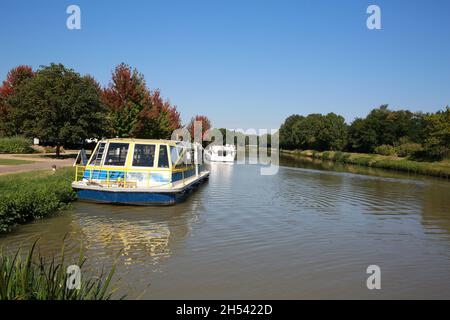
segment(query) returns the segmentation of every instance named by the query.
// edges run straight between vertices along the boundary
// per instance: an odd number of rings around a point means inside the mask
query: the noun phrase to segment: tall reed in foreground
[[[85,262],[83,245],[81,247],[77,265],[81,270],[81,280],[79,289],[70,289],[67,285],[67,281],[69,276],[65,262],[64,249],[64,244],[61,250],[61,256],[58,263],[54,256],[47,262],[40,254],[36,257],[35,253],[36,241],[25,256],[20,248],[12,255],[6,253],[2,248],[0,251],[0,300],[109,300],[117,288],[109,289],[116,265],[114,264],[111,269],[107,274],[103,270],[98,277],[83,273],[83,266]]]

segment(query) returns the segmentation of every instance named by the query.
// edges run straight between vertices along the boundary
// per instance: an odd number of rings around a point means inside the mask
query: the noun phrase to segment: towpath
[[[30,171],[47,169],[51,170],[54,164],[56,168],[67,167],[72,166],[75,159],[73,158],[58,159],[52,158],[53,154],[46,154],[45,157],[36,154],[30,155],[1,154],[0,155],[0,159],[24,160],[31,161],[35,162],[27,164],[9,165],[0,165],[0,175],[5,175],[5,174],[25,172]],[[66,152],[64,155],[65,156],[69,155]]]

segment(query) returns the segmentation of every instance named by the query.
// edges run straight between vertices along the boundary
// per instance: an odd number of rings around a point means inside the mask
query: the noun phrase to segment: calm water
[[[413,177],[395,173],[288,158],[283,158],[278,175],[261,177],[258,166],[228,165],[212,165],[210,180],[184,203],[171,207],[131,207],[75,203],[72,210],[52,218],[18,227],[14,232],[0,238],[0,243],[12,251],[19,246],[29,246],[36,238],[40,238],[40,249],[43,254],[57,253],[66,234],[66,250],[74,262],[81,242],[85,245],[90,270],[110,266],[117,256],[119,260],[117,275],[121,289],[130,298],[171,298],[175,299],[196,298],[291,298],[450,298],[450,182],[433,178]],[[373,264],[380,265],[382,273],[382,291],[369,291],[366,287],[366,267]]]

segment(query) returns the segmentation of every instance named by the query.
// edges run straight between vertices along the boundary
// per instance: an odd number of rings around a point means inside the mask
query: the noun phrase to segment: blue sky
[[[111,72],[117,64],[124,62],[136,68],[145,75],[149,88],[160,88],[163,95],[177,105],[185,123],[195,114],[207,114],[216,127],[239,128],[277,128],[288,115],[295,113],[301,114],[334,112],[343,115],[349,121],[366,114],[372,108],[387,103],[394,109],[407,108],[412,110],[435,111],[450,103],[450,0],[421,1],[390,0],[386,1],[321,0],[295,1],[230,0],[186,1],[116,1],[96,0],[74,1],[55,0],[27,1],[23,0],[5,1],[0,1],[0,78],[4,79],[9,69],[20,64],[28,64],[34,68],[53,62],[60,62],[83,74],[89,73],[105,86],[109,81]],[[382,14],[382,30],[368,30],[366,26],[366,9],[371,4],[380,5]],[[81,7],[82,30],[67,30],[66,25],[66,9],[71,3]]]

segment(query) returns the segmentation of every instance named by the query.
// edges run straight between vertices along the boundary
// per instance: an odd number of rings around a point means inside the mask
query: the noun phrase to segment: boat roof
[[[146,139],[126,138],[113,138],[109,139],[103,139],[98,142],[107,142],[128,143],[135,143],[156,144],[166,144],[175,146],[178,143],[184,143],[181,141],[170,140],[156,139]]]

